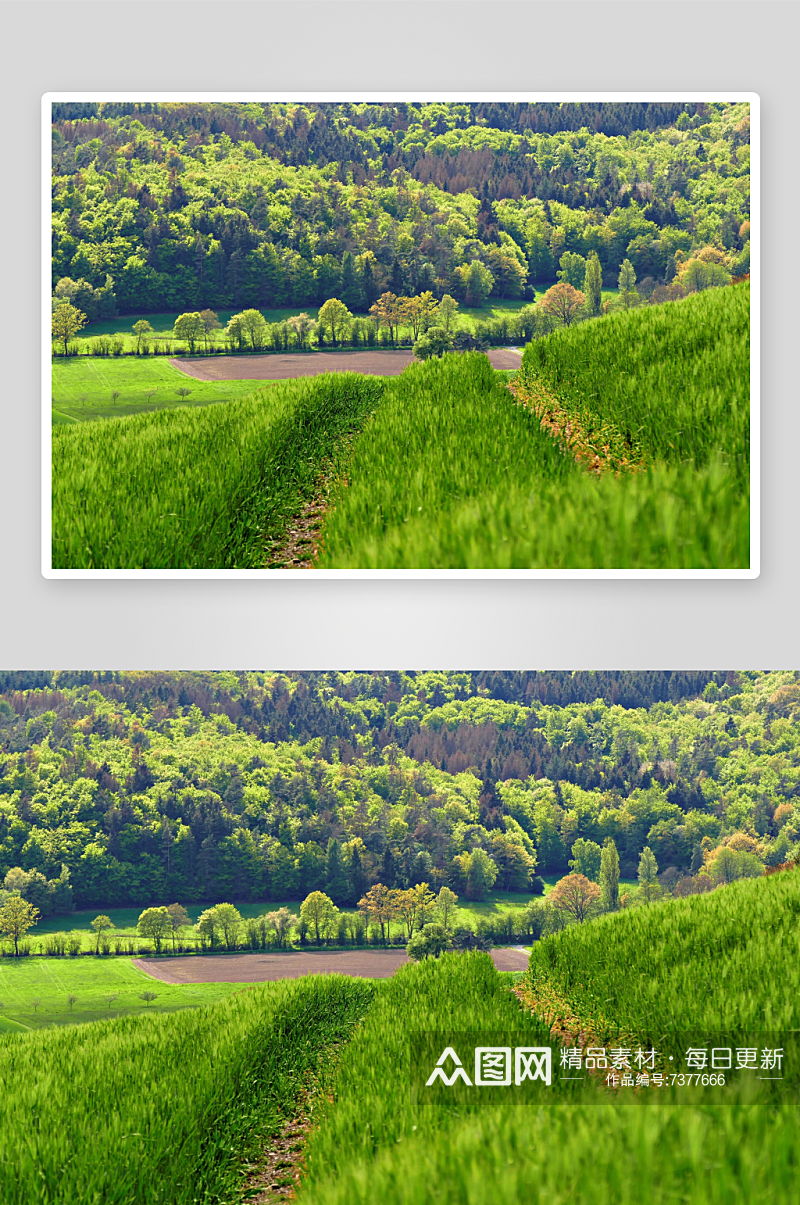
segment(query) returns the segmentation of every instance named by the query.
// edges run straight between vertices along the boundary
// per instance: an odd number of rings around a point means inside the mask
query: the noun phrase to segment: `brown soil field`
[[[315,375],[325,372],[349,371],[381,376],[398,375],[414,361],[411,351],[382,349],[378,350],[356,351],[352,350],[262,355],[225,355],[187,359],[173,359],[168,362],[183,373],[198,380],[209,382],[228,380],[280,380]],[[518,369],[522,351],[510,348],[494,348],[487,353],[492,366],[497,369]]]
[[[252,983],[299,977],[311,974],[338,973],[357,977],[388,978],[409,961],[404,950],[354,950],[337,952],[297,952],[269,954],[235,954],[135,959],[133,965],[152,977],[171,984],[203,983],[207,982]],[[515,948],[498,948],[490,952],[498,971],[520,971],[528,968],[528,951]]]

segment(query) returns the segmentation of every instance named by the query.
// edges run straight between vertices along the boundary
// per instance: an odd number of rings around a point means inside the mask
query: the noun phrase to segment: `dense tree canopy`
[[[597,849],[613,838],[624,877],[635,877],[644,846],[650,847],[660,870],[696,871],[722,843],[774,865],[794,856],[800,836],[800,681],[794,673],[251,673],[36,673],[0,675],[0,876],[20,867],[32,889],[13,877],[6,886],[32,899],[69,901],[68,878],[78,906],[228,899],[297,898],[322,890],[338,905],[353,905],[376,883],[403,889],[423,882],[477,898],[487,889],[528,890],[533,872],[566,873],[572,861],[595,877]],[[718,875],[730,873],[724,858]]]
[[[629,259],[639,278],[668,283],[676,272],[676,253],[715,243],[745,272],[749,261],[749,110],[746,104],[565,103],[275,104],[231,103],[59,104],[53,106],[53,283],[65,298],[83,298],[106,316],[114,298],[123,313],[321,304],[336,296],[352,311],[363,312],[384,292],[410,296],[429,290],[479,304],[486,296],[518,297],[536,282],[553,283],[564,252],[585,258],[596,251],[607,283],[614,284],[623,259]]]

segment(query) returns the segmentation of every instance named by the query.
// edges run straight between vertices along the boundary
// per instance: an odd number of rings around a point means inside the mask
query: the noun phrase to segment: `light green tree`
[[[115,927],[113,922],[109,916],[105,914],[100,914],[89,924],[96,936],[96,942],[95,953],[99,953],[99,946],[102,933]]]
[[[57,304],[52,314],[51,324],[53,340],[63,343],[63,354],[67,356],[69,342],[79,330],[85,326],[87,319],[85,314],[69,302],[64,301]]]
[[[316,328],[316,324],[306,311],[288,318],[288,324],[294,334],[300,347],[305,349],[308,345],[309,339]]]
[[[483,849],[476,848],[469,854],[466,868],[467,898],[474,900],[483,900],[494,885],[498,872],[496,864]]]
[[[601,847],[593,841],[579,837],[572,845],[573,859],[569,861],[570,869],[576,873],[584,875],[592,881],[597,882],[599,878],[601,869]]]
[[[435,923],[428,923],[412,935],[406,947],[407,954],[415,961],[420,961],[425,958],[437,958],[447,949],[449,942],[448,935],[443,925]]]
[[[602,906],[607,910],[616,910],[619,903],[619,858],[616,846],[612,838],[608,837],[604,843],[601,854],[600,881]]]
[[[202,316],[199,312],[190,312],[179,315],[174,324],[173,331],[174,338],[182,340],[188,344],[190,354],[194,354],[197,342],[205,338],[205,326]]]
[[[220,933],[227,949],[235,949],[243,920],[242,916],[236,907],[229,903],[219,903],[209,910],[213,915],[213,921],[216,931]]]
[[[148,337],[155,330],[147,319],[140,319],[134,323],[132,328],[137,340],[136,345],[136,355],[141,354],[141,350]]]
[[[252,350],[256,350],[263,347],[266,330],[266,321],[259,310],[252,308],[242,311],[240,317],[242,328]]]
[[[320,891],[313,891],[301,903],[300,913],[301,919],[309,928],[313,928],[316,944],[320,946],[322,938],[326,936],[335,923],[339,910],[328,895]]]
[[[458,904],[459,896],[445,885],[440,889],[436,897],[436,909],[442,925],[446,931],[448,931],[451,916]]]
[[[188,913],[184,907],[177,903],[173,903],[166,908],[170,918],[173,948],[174,950],[177,933],[182,929],[191,925],[191,920]]]
[[[640,857],[638,868],[638,879],[642,896],[648,904],[660,894],[658,879],[658,866],[655,856],[650,847],[645,846]]]
[[[579,253],[565,251],[560,258],[559,263],[558,279],[573,286],[574,288],[579,289],[583,286],[586,274],[587,261]]]
[[[318,322],[320,327],[330,331],[332,341],[335,347],[338,335],[339,337],[347,323],[351,321],[352,315],[345,304],[337,298],[330,298],[324,302],[318,313]]]
[[[481,261],[476,259],[469,264],[462,265],[454,270],[459,279],[464,293],[466,304],[471,307],[482,307],[491,293],[494,283],[494,277],[491,272]]]
[[[623,303],[626,309],[629,308],[636,295],[635,291],[636,277],[635,269],[629,260],[625,259],[622,263],[618,278],[618,286]]]
[[[454,337],[442,327],[434,326],[418,336],[413,346],[413,353],[416,358],[423,361],[436,357],[440,357],[446,352],[452,350],[454,343]]]
[[[602,306],[602,271],[597,251],[591,251],[586,261],[586,266],[583,284],[583,290],[586,300],[586,311],[591,316],[599,316]]]
[[[436,311],[436,320],[442,324],[446,332],[450,333],[452,323],[460,304],[450,295],[446,293],[442,296]]]
[[[283,907],[275,911],[266,914],[264,918],[265,922],[274,931],[277,947],[286,948],[290,943],[291,931],[296,921],[295,917],[288,908]]]
[[[151,939],[156,953],[160,953],[162,941],[172,932],[172,919],[166,906],[148,908],[141,913],[137,925],[137,931],[141,936]]]
[[[39,910],[21,897],[16,895],[9,895],[0,905],[0,933],[14,942],[14,952],[15,958],[19,953],[19,941],[32,926],[36,924],[40,916]]]

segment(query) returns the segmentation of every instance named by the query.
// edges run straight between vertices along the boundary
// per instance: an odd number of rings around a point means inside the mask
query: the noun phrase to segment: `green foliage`
[[[168,102],[149,105],[56,106],[53,123],[53,283],[84,284],[127,313],[151,312],[165,306],[180,312],[291,305],[311,309],[337,293],[349,307],[367,306],[388,287],[398,294],[435,287],[437,295],[461,286],[459,275],[490,273],[495,296],[513,296],[530,280],[553,280],[554,255],[599,253],[604,271],[615,273],[627,255],[639,274],[662,278],[676,247],[689,250],[715,239],[738,254],[747,240],[742,231],[749,214],[749,105],[742,103],[695,105],[609,102],[553,104],[460,103],[398,104]]]
[[[800,681],[793,672],[546,672],[106,673],[0,674],[0,809],[7,820],[0,830],[0,873],[10,885],[58,881],[66,865],[77,907],[91,911],[40,920],[28,942],[44,954],[58,934],[88,951],[107,942],[117,953],[139,953],[135,930],[141,910],[177,900],[206,902],[184,909],[194,923],[210,901],[232,901],[243,918],[238,944],[251,942],[248,924],[273,909],[337,885],[351,908],[374,883],[404,889],[422,881],[464,897],[468,881],[462,858],[479,848],[495,866],[503,893],[447,918],[448,925],[474,924],[477,916],[497,924],[528,901],[530,865],[553,881],[567,873],[571,849],[581,840],[603,848],[600,886],[605,890],[604,868],[631,884],[645,845],[661,869],[689,877],[706,866],[711,887],[716,857],[735,865],[778,865],[800,854]],[[482,797],[490,793],[503,826],[484,827]],[[116,929],[89,929],[100,912]],[[179,940],[194,949],[196,935],[183,929]],[[271,945],[258,931],[252,949]],[[361,844],[366,816],[373,836]]]
[[[406,947],[406,951],[410,958],[417,962],[425,958],[438,958],[448,947],[449,939],[444,926],[434,922],[426,924],[412,935]]]
[[[157,1205],[190,1205],[199,1198],[229,1201],[241,1187],[243,1162],[260,1154],[270,1135],[290,1118],[295,1098],[319,1065],[320,1054],[329,1044],[345,1041],[373,992],[370,984],[333,975],[254,987],[216,1005],[171,1016],[149,1015],[122,1018],[51,1032],[5,1037],[0,1084],[4,1105],[0,1150],[0,1197],[10,1205],[102,1200],[110,1205],[149,1201]]]
[[[279,540],[289,520],[316,491],[325,464],[334,469],[339,442],[358,429],[381,399],[382,380],[348,374],[326,374],[283,384],[226,406],[140,415],[108,423],[56,428],[53,440],[53,565],[60,567],[165,567],[182,568],[262,566],[268,562],[270,541]]]

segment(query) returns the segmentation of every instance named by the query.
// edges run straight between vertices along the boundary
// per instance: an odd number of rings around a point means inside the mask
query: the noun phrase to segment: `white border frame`
[[[600,579],[756,579],[760,572],[760,248],[761,221],[760,192],[760,96],[754,92],[670,92],[460,93],[428,91],[403,93],[359,92],[202,93],[186,92],[53,92],[42,96],[42,211],[41,276],[42,348],[41,567],[45,579],[301,579],[315,581],[330,579]],[[751,107],[751,319],[750,408],[751,471],[750,476],[750,568],[716,570],[636,569],[259,569],[237,570],[110,569],[100,570],[52,568],[52,363],[50,321],[51,299],[51,107],[54,102],[106,102],[263,102],[267,103],[454,102],[682,102],[748,102]]]

